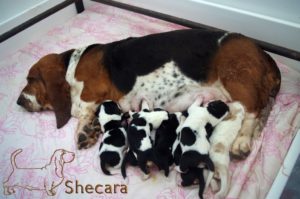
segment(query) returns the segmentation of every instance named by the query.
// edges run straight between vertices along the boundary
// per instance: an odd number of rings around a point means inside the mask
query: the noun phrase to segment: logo
[[[13,171],[11,173],[3,184],[4,192],[5,195],[10,195],[15,193],[15,188],[21,188],[26,189],[31,191],[35,190],[44,191],[50,196],[54,196],[56,193],[56,188],[62,184],[64,180],[64,165],[73,161],[75,157],[74,153],[63,149],[59,149],[55,150],[51,157],[49,162],[40,168],[33,168],[29,167],[25,168],[18,167],[16,163],[16,159],[17,155],[21,153],[23,149],[18,149],[11,154],[11,163]],[[34,178],[40,180],[31,180],[27,178],[23,180],[22,176],[34,176]]]

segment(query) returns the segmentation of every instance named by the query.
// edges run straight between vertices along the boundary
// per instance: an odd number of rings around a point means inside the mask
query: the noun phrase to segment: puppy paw
[[[94,126],[92,126],[86,125],[81,132],[79,132],[77,139],[77,146],[79,150],[82,149],[87,149],[93,146],[97,142],[100,135],[100,126],[99,129]]]
[[[248,136],[239,136],[241,137],[237,137],[233,144],[230,152],[230,156],[234,159],[241,160],[243,160],[247,158],[251,151],[251,146],[250,141],[251,143],[251,138]]]

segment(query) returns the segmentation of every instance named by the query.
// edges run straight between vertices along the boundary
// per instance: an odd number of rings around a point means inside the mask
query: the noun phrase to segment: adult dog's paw
[[[100,134],[100,125],[97,124],[100,124],[94,121],[92,123],[85,126],[83,128],[78,134],[77,141],[77,146],[79,150],[82,149],[86,149],[92,147],[98,141]]]
[[[230,152],[230,156],[234,159],[243,160],[247,158],[251,151],[251,137],[247,136],[240,136],[238,137],[237,137],[233,144]]]

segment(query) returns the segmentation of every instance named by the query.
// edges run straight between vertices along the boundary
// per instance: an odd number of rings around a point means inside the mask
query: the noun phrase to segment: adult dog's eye
[[[37,81],[37,79],[30,77],[27,78],[28,83],[33,83]]]

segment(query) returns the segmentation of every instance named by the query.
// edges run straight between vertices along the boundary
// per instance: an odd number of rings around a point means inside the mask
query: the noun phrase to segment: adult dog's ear
[[[56,116],[57,128],[63,127],[68,121],[71,117],[71,104],[70,87],[65,78],[66,72],[66,68],[63,60],[60,55],[56,54],[47,55],[47,59],[44,59],[43,67],[40,67],[40,73],[45,85],[47,94]]]

